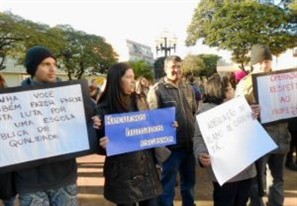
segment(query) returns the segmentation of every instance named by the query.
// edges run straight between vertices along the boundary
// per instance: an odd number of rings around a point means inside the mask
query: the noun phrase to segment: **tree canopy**
[[[129,62],[133,69],[134,69],[135,75],[135,79],[139,78],[138,77],[142,76],[151,81],[155,80],[154,79],[153,66],[148,62],[144,60],[139,60],[135,61],[131,61]]]
[[[21,19],[15,16],[11,16],[0,13],[0,65],[0,70],[5,69],[4,62],[8,54],[9,55],[14,56],[21,47],[19,43],[24,41],[28,38],[27,37],[26,33],[22,32],[24,31],[23,25],[19,22],[23,21]]]
[[[183,71],[183,73],[187,74],[191,73],[190,74],[197,76],[199,76],[201,72],[205,66],[202,58],[201,58],[197,55],[187,55],[184,59],[182,63]]]
[[[216,72],[217,62],[221,57],[218,56],[213,54],[201,54],[199,55],[188,55],[184,58],[183,63],[183,72],[186,74],[190,73],[194,75],[194,76],[198,76],[202,77],[203,76],[208,77],[210,76]]]
[[[295,12],[297,12],[297,0],[293,0],[289,6],[289,8]]]
[[[22,62],[26,50],[33,46],[38,45],[46,46],[54,52],[58,58],[58,63],[61,69],[68,73],[68,79],[80,79],[85,75],[101,73],[105,73],[112,63],[116,63],[118,59],[118,55],[114,51],[110,44],[106,43],[105,39],[100,36],[85,33],[85,32],[76,30],[69,25],[58,25],[52,28],[47,25],[33,22],[12,14],[10,13],[4,13],[0,12],[0,56],[2,64],[7,56],[12,56],[18,59]],[[0,69],[4,68],[0,61]]]
[[[255,1],[233,1],[211,0],[201,0],[201,1],[193,15],[191,24],[188,27],[187,32],[188,34],[186,42],[187,45],[195,45],[198,39],[203,39],[203,43],[209,46],[231,51],[233,61],[240,64],[244,69],[244,65],[249,62],[249,58],[248,54],[252,45],[258,43],[267,44],[274,55],[278,55],[286,50],[286,49],[295,47],[297,44],[297,39],[296,30],[293,29],[295,25],[293,20],[292,13],[273,5],[269,5],[261,4]]]

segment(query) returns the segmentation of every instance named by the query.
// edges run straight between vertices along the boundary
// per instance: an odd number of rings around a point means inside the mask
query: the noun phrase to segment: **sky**
[[[9,11],[33,22],[46,24],[50,26],[54,26],[58,24],[69,24],[76,30],[80,30],[90,34],[94,34],[105,38],[107,43],[110,43],[119,55],[119,60],[122,61],[128,60],[128,48],[126,44],[126,39],[131,40],[142,44],[151,47],[156,58],[155,45],[155,41],[164,31],[168,31],[171,35],[177,37],[177,49],[176,54],[183,58],[189,54],[213,53],[222,56],[226,62],[231,58],[229,53],[202,45],[201,41],[198,41],[196,45],[192,47],[185,47],[186,32],[187,28],[190,23],[195,10],[200,0],[139,0],[45,0],[1,0],[0,5],[0,12]]]

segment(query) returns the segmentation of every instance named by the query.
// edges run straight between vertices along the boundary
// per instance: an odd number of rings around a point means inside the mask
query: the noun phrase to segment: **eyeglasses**
[[[175,64],[170,66],[167,68],[174,69],[181,69],[181,65],[180,65]]]

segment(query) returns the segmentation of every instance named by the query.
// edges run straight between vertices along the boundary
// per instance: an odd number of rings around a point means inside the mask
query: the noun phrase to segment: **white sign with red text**
[[[260,114],[261,123],[268,123],[286,119],[292,118],[297,116],[297,69],[292,70],[284,70],[280,72],[265,75],[256,77],[257,84],[258,100],[259,104],[261,107],[261,116]]]

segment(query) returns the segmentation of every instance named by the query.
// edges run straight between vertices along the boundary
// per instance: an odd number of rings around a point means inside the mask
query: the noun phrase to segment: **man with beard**
[[[266,172],[266,164],[269,167],[273,181],[268,191],[268,199],[267,206],[282,206],[284,202],[284,175],[285,163],[286,155],[289,149],[290,137],[288,130],[288,122],[279,122],[268,125],[264,125],[264,127],[267,132],[277,145],[279,147],[257,160],[256,165],[258,173],[251,190],[250,199],[251,197],[250,206],[265,206],[262,197],[264,194],[264,190],[266,179],[265,170]],[[250,105],[256,104],[256,100],[253,91],[252,74],[257,73],[268,73],[272,71],[272,55],[269,46],[258,44],[252,46],[251,51],[251,64],[253,69],[252,72],[240,81],[236,88],[236,96],[243,95],[246,99]]]

